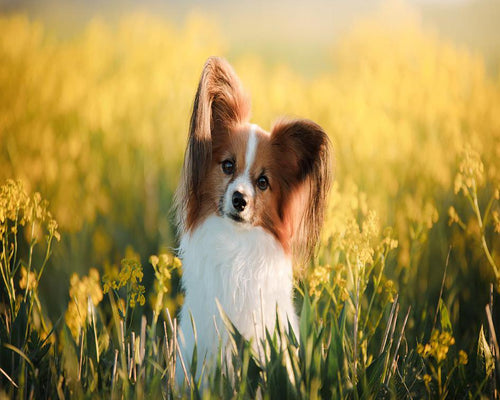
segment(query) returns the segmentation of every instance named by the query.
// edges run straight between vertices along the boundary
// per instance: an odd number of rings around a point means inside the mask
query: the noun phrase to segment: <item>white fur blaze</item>
[[[253,164],[255,160],[256,151],[257,147],[258,140],[256,132],[258,125],[252,124],[248,139],[247,144],[245,159],[245,176],[249,178],[250,169]]]

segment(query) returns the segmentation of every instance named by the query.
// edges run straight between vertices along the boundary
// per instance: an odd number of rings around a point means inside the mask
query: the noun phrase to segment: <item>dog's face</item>
[[[253,226],[262,225],[265,220],[271,218],[272,211],[276,209],[277,203],[278,188],[271,173],[272,167],[272,158],[269,135],[254,125],[246,124],[235,129],[225,138],[217,138],[213,141],[212,160],[212,166],[209,176],[211,181],[218,183],[219,191],[215,194],[216,208],[206,212],[215,212],[222,217],[229,218],[240,224]]]
[[[186,232],[194,229],[210,215],[217,215],[228,219],[245,229],[260,227],[272,233],[283,246],[286,252],[290,252],[293,245],[303,245],[308,252],[318,236],[329,179],[328,137],[318,125],[308,120],[294,120],[277,122],[270,133],[249,122],[249,103],[233,70],[223,59],[210,58],[205,66],[194,103],[189,142],[184,166],[183,179],[177,198],[182,227]]]

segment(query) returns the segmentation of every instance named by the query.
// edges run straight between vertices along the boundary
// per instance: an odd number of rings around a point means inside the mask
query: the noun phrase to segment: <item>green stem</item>
[[[33,238],[34,236],[34,229],[35,221],[33,221],[31,225],[30,245],[29,257],[28,264],[28,272],[31,268],[32,262],[32,256],[34,247],[36,243]]]
[[[442,388],[442,370],[440,364],[438,367],[438,384],[439,390],[438,388],[439,394],[439,398],[444,400],[446,398],[445,393],[446,393],[443,386]]]
[[[14,224],[14,249],[12,263],[14,272],[12,273],[15,274],[16,267],[15,265],[17,258],[17,251],[18,247],[17,238],[17,233],[18,223],[17,225],[18,217],[18,210],[16,210],[16,218]]]
[[[7,256],[8,242],[8,225],[6,222],[5,227],[5,233],[2,239],[2,248],[3,246],[2,256],[3,260],[2,275],[9,298],[9,302],[11,314],[13,318],[15,314],[15,294],[14,287],[12,283],[9,257]]]
[[[51,234],[47,240],[47,247],[45,255],[44,260],[40,269],[37,279],[39,281],[43,273],[49,258],[50,258],[51,252],[51,244],[53,239],[53,235]]]
[[[496,197],[492,196],[491,197],[486,208],[486,210],[483,217],[483,221],[482,222],[484,227],[487,224],[489,215],[491,210],[491,208],[494,202],[495,198]]]
[[[33,238],[34,236],[34,229],[35,221],[33,220],[31,227],[30,246],[29,253],[29,257],[27,271],[27,282],[24,295],[24,300],[26,300],[29,288],[29,279],[31,270],[33,250],[36,243]]]
[[[489,251],[484,234],[483,234],[481,238],[482,246],[489,263],[492,267],[494,271],[495,275],[497,279],[500,278],[500,274],[496,265]]]
[[[335,311],[336,310],[338,305],[334,291],[330,285],[323,285],[324,288],[327,292],[334,306]]]
[[[47,247],[45,257],[42,266],[38,275],[36,279],[38,283],[39,282],[42,274],[47,263],[48,259],[50,256],[50,252],[51,244],[53,236],[51,234],[47,241]],[[31,255],[33,247],[37,243],[32,241],[32,245],[30,247],[30,259],[28,267],[28,271],[27,286],[25,294],[25,299],[28,292],[29,284],[29,273],[31,269],[31,262],[32,258]],[[29,311],[28,315],[31,315],[33,308],[34,299],[38,300],[36,293],[33,293],[30,299]],[[40,317],[43,328],[46,330],[46,326],[41,309],[40,305]],[[29,324],[26,329],[25,340],[27,339]]]
[[[355,290],[356,292],[355,303],[354,328],[353,326],[354,334],[354,347],[353,351],[354,365],[354,382],[357,382],[357,365],[358,357],[357,352],[358,354],[358,332],[359,310],[359,300],[360,292],[359,294],[360,286],[360,281],[359,283],[360,278],[359,274],[357,270],[359,266],[356,266],[356,275]]]
[[[375,282],[374,288],[367,311],[365,319],[363,326],[363,331],[365,331],[367,326],[369,317],[374,301],[377,292],[380,285],[381,280],[383,272],[385,266],[385,262],[384,261],[386,256],[385,254],[379,258],[376,262],[381,259],[381,265],[380,270]]]
[[[161,308],[161,306],[163,299],[163,291],[160,291],[160,292],[157,297],[153,315],[152,330],[152,332],[156,332],[156,326],[159,315],[160,314],[156,311]]]
[[[476,186],[474,180],[473,185],[472,197],[470,199],[473,205],[473,209],[476,215],[480,229],[481,235],[481,243],[487,259],[489,263],[493,269],[496,279],[500,279],[500,273],[489,251],[486,241],[483,222],[480,211],[478,202]],[[486,219],[486,213],[485,216]]]
[[[451,370],[447,373],[447,376],[444,385],[443,389],[443,393],[445,394],[447,393],[448,385],[449,385],[451,380],[453,377],[454,373],[458,366],[456,363]],[[446,395],[444,395],[443,398],[446,398]]]

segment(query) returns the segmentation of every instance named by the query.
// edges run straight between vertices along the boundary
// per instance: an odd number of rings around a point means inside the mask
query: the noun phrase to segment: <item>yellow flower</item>
[[[32,199],[27,195],[21,181],[7,180],[6,184],[0,188],[0,235],[9,230],[14,236],[18,233],[18,226],[24,226],[28,224],[32,224],[36,234],[42,227],[46,227],[50,237],[54,237],[59,241],[61,236],[57,230],[58,226],[56,221],[48,210],[48,201],[42,199],[40,193],[34,193]],[[11,224],[9,229],[6,224],[10,222]],[[37,236],[30,238],[30,240],[37,239]]]
[[[56,238],[57,241],[60,241],[60,235],[58,231],[57,232],[58,226],[56,220],[52,219],[51,215],[52,214],[48,213],[49,218],[50,218],[48,222],[48,228],[49,234],[55,238]]]
[[[81,328],[85,326],[87,319],[89,306],[96,306],[103,300],[103,293],[100,284],[100,279],[99,272],[94,268],[90,268],[89,275],[81,278],[75,273],[70,277],[70,290],[69,288],[70,301],[65,316],[65,320],[75,339],[78,339]]]
[[[324,285],[326,285],[329,281],[330,274],[331,268],[329,265],[323,266],[320,265],[315,267],[309,279],[309,292],[311,296],[320,296]]]
[[[118,268],[114,265],[113,266],[105,265],[104,270],[105,268],[105,272],[103,278],[103,290],[104,294],[108,293],[109,291],[113,289],[117,290],[119,288],[117,282],[118,284],[118,276],[119,272]]]
[[[145,304],[145,298],[144,294],[145,290],[145,287],[141,285],[137,285],[137,287],[131,292],[130,297],[130,305],[133,309],[135,307],[138,302],[141,306]]]
[[[380,224],[379,219],[377,215],[374,210],[369,210],[367,215],[364,220],[362,226],[362,231],[365,236],[370,239],[379,235]]]
[[[95,306],[102,301],[103,297],[103,293],[100,284],[100,278],[98,270],[92,267],[89,272],[88,278],[84,277],[83,279],[86,285],[87,292],[91,299],[94,305]]]
[[[468,362],[468,356],[466,352],[462,350],[460,350],[458,356],[459,354],[459,364],[464,365],[466,365]]]
[[[494,226],[494,230],[496,233],[500,233],[500,219],[499,212],[497,211],[493,211],[492,214],[493,222]]]
[[[484,183],[484,166],[478,152],[473,150],[470,146],[466,146],[462,153],[462,157],[459,166],[459,171],[455,177],[454,190],[456,194],[461,191],[466,195],[470,189],[475,190]]]
[[[393,304],[395,296],[397,292],[394,282],[395,281],[389,280],[387,280],[384,284],[384,291],[387,301],[388,301]]]
[[[108,267],[106,268],[106,272],[103,278],[103,287],[104,293],[108,293],[111,289],[118,290],[123,287],[127,287],[127,296],[129,300],[128,304],[133,308],[139,303],[140,305],[144,305],[145,301],[144,294],[145,290],[144,286],[139,284],[142,282],[143,276],[142,266],[139,260],[134,255],[133,258],[126,258],[121,261],[121,267],[119,270],[116,266]]]
[[[24,290],[28,287],[28,290],[35,290],[37,287],[38,283],[36,278],[36,274],[32,271],[28,272],[24,266],[22,266],[21,269],[21,275],[19,283],[19,287]]]
[[[422,345],[424,344],[418,344],[417,347],[417,353],[423,357],[426,358],[430,354],[431,350],[431,346],[428,344]]]
[[[150,262],[154,269],[158,265],[159,261],[159,257],[155,255],[151,255],[149,259]]]
[[[341,290],[340,297],[342,302],[343,302],[347,301],[349,297],[349,293],[347,289],[346,288],[342,288]]]
[[[393,237],[394,233],[392,228],[386,228],[383,233],[383,238],[377,250],[380,251],[384,252],[385,250],[389,251],[397,248],[398,246],[398,240],[394,239]]]
[[[156,255],[152,255],[149,260],[155,272],[156,281],[157,285],[157,292],[167,293],[169,289],[171,276],[171,271],[180,268],[181,262],[178,258],[169,253],[163,253],[158,256]]]
[[[424,358],[431,357],[435,358],[438,363],[440,363],[446,359],[449,349],[449,347],[455,344],[455,340],[451,334],[446,331],[442,331],[434,330],[431,334],[430,343],[423,345],[419,344],[417,347],[417,352]]]
[[[450,227],[453,223],[457,223],[461,220],[460,219],[456,210],[453,206],[450,206],[448,210],[449,219],[448,223]]]

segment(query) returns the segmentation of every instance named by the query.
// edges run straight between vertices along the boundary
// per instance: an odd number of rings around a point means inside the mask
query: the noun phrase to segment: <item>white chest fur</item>
[[[182,283],[186,293],[181,315],[181,327],[185,341],[183,348],[184,360],[190,361],[194,346],[194,336],[189,314],[193,317],[197,331],[198,361],[200,365],[205,355],[210,358],[215,355],[219,341],[214,320],[224,343],[225,328],[218,311],[216,299],[241,334],[248,339],[261,338],[265,328],[272,332],[275,326],[276,310],[283,326],[287,328],[289,320],[294,331],[298,336],[298,327],[292,299],[293,281],[291,260],[284,252],[281,246],[272,235],[259,227],[245,227],[228,219],[217,216],[211,216],[189,235],[182,235],[180,246],[180,256],[183,262],[183,270]]]

